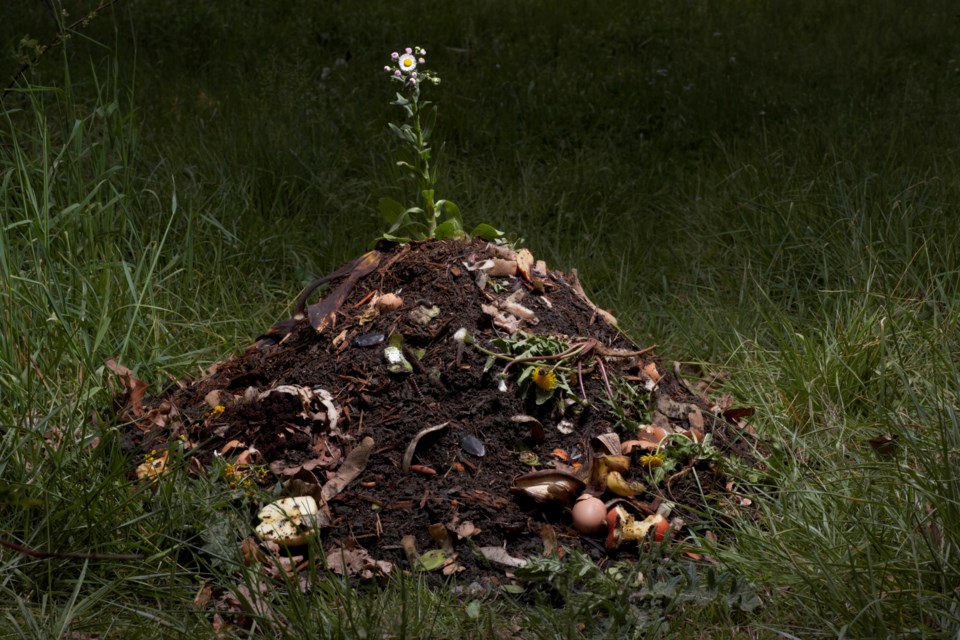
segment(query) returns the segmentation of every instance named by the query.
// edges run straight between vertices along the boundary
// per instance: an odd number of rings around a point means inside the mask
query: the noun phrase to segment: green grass
[[[575,561],[567,568],[543,567],[540,587],[524,595],[461,595],[408,579],[380,591],[323,579],[308,597],[291,588],[271,593],[272,606],[291,626],[260,619],[251,635],[299,637],[881,637],[954,637],[960,627],[960,417],[957,412],[960,383],[960,128],[960,44],[956,8],[947,0],[801,3],[604,2],[572,4],[491,1],[433,7],[427,16],[393,3],[148,3],[118,2],[41,60],[3,101],[0,147],[0,537],[42,550],[142,555],[139,561],[32,558],[0,548],[0,637],[206,637],[213,632],[191,601],[205,579],[235,586],[246,580],[236,545],[216,545],[218,531],[246,534],[246,513],[221,482],[178,471],[154,489],[131,489],[106,358],[117,358],[159,390],[171,376],[197,375],[287,313],[301,283],[357,255],[378,232],[377,198],[396,195],[388,134],[390,85],[379,75],[385,53],[408,43],[424,45],[443,82],[432,97],[440,104],[440,187],[462,207],[468,228],[482,221],[523,235],[536,255],[561,268],[577,267],[595,300],[615,310],[632,336],[666,356],[729,371],[725,390],[758,410],[752,424],[772,445],[769,482],[752,496],[760,516],[744,519],[732,505],[711,515],[737,539],[717,550],[715,575],[657,554],[640,562],[649,590],[622,588],[629,580]],[[58,28],[39,2],[4,7],[0,80],[16,69],[12,51],[26,34],[50,42]],[[867,440],[882,433],[898,436],[894,456],[875,454]],[[91,8],[79,0],[63,4],[73,19]],[[758,610],[743,605],[751,592],[764,602]]]

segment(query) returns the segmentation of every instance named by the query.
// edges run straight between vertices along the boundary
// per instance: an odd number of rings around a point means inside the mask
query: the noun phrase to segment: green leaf
[[[403,205],[395,199],[383,197],[379,199],[379,210],[385,222],[392,225],[398,221],[404,212]]]
[[[462,237],[464,234],[462,227],[458,219],[449,219],[437,226],[434,232],[434,237],[441,240],[448,238]]]
[[[481,223],[474,228],[471,235],[485,240],[492,241],[503,237],[503,232],[485,223]]]
[[[481,602],[478,600],[473,600],[468,603],[465,609],[466,613],[470,619],[475,620],[479,618],[481,611]]]
[[[453,201],[442,199],[436,202],[437,208],[443,211],[443,215],[441,215],[441,219],[448,220],[455,219],[462,224],[462,219],[460,209]]]
[[[544,390],[534,384],[535,388],[536,394],[535,404],[538,406],[542,405],[548,401],[553,397],[554,391],[553,389],[549,390]]]

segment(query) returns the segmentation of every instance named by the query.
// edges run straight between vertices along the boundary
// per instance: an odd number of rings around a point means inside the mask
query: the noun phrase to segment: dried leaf
[[[481,532],[481,530],[474,525],[471,521],[465,521],[456,526],[455,532],[460,539],[468,538]]]
[[[755,408],[751,407],[743,407],[739,408],[733,408],[725,410],[722,415],[727,422],[731,424],[736,425],[744,418],[753,416],[755,413]]]
[[[545,433],[544,428],[541,422],[535,418],[528,415],[518,414],[511,417],[509,421],[519,424],[524,424],[528,425],[530,430],[529,437],[530,441],[534,443],[542,443],[545,439]]]
[[[443,551],[448,554],[453,554],[454,552],[453,541],[445,525],[441,523],[436,523],[429,526],[428,530],[435,544]]]
[[[510,555],[505,548],[497,546],[478,547],[478,551],[489,561],[504,566],[515,568],[520,568],[526,566],[527,562],[525,559],[517,558]]]
[[[446,428],[450,422],[445,422],[440,424],[426,428],[417,433],[408,445],[404,454],[401,467],[404,473],[410,472],[410,468],[416,449],[418,442],[426,435]]]
[[[373,271],[379,265],[381,254],[377,251],[370,251],[359,258],[352,264],[349,273],[344,281],[331,293],[318,302],[308,307],[308,312],[310,324],[317,333],[322,333],[326,327],[332,324],[336,313],[349,295],[358,281]]]
[[[895,452],[897,444],[897,436],[888,434],[884,434],[867,440],[876,453],[885,456],[891,455]]]
[[[594,449],[597,453],[605,455],[619,456],[623,453],[622,449],[622,445],[618,434],[614,432],[601,434],[592,439],[592,444]]]
[[[367,436],[347,456],[334,477],[326,482],[320,492],[324,503],[328,502],[337,495],[352,481],[363,472],[367,464],[374,445],[374,438]]]
[[[245,446],[240,440],[236,439],[232,439],[225,444],[221,448],[219,452],[221,456],[226,456],[232,451],[236,448]]]
[[[517,270],[518,266],[516,261],[498,258],[493,258],[484,262],[484,265],[480,267],[488,276],[493,277],[513,276],[517,274]]]
[[[328,552],[325,559],[328,567],[338,575],[358,576],[366,581],[376,577],[387,576],[392,572],[393,564],[387,561],[375,560],[364,548],[356,547],[352,549],[337,548]]]
[[[388,293],[374,299],[374,305],[377,310],[382,313],[388,313],[396,310],[402,307],[403,301],[401,297],[393,293]]]
[[[130,409],[133,415],[138,417],[143,414],[142,403],[146,390],[149,385],[137,378],[129,368],[119,364],[114,359],[108,359],[105,364],[112,372],[118,376],[126,392],[126,402]]]
[[[639,448],[639,449],[652,451],[658,449],[658,443],[648,440],[631,440],[622,443],[622,452],[625,454],[630,454],[635,449]]]
[[[543,556],[551,556],[555,555],[559,556],[562,549],[558,543],[556,532],[551,524],[547,523],[543,523],[541,526],[540,533],[543,544]]]
[[[654,383],[656,383],[660,380],[662,376],[658,370],[655,362],[650,362],[643,367],[643,371],[646,376]]]
[[[206,581],[201,586],[197,592],[194,599],[194,606],[200,608],[204,608],[211,599],[212,595],[212,582]]]

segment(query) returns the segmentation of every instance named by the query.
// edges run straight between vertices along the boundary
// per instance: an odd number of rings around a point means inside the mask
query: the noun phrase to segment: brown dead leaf
[[[655,362],[651,362],[643,367],[644,374],[648,376],[654,383],[658,382],[662,376],[658,370]]]
[[[562,548],[558,543],[556,532],[551,524],[547,523],[541,525],[540,533],[543,544],[543,556],[553,556],[562,557]]]
[[[212,595],[212,583],[208,581],[203,583],[197,592],[193,601],[195,606],[199,608],[204,608],[211,599]]]
[[[635,449],[640,449],[650,451],[657,449],[659,443],[648,440],[642,440],[630,440],[622,443],[621,447],[624,454],[630,454]]]
[[[363,472],[367,464],[374,445],[374,438],[367,436],[347,456],[335,476],[324,484],[321,493],[322,498],[324,503],[328,502],[339,493],[352,481]]]
[[[741,426],[745,423],[744,418],[750,417],[755,414],[755,408],[751,407],[741,407],[739,408],[732,408],[724,411],[722,415],[727,422],[733,425]]]
[[[118,376],[126,392],[126,403],[132,413],[132,415],[138,417],[143,414],[142,403],[145,393],[149,385],[137,378],[129,368],[119,364],[114,359],[108,359],[105,364],[112,372]]]
[[[374,559],[364,548],[356,547],[351,549],[341,548],[332,549],[326,556],[327,567],[339,575],[357,576],[365,580],[369,580],[375,577],[386,577],[391,573],[393,566],[392,562]]]
[[[232,451],[236,448],[245,446],[240,440],[236,439],[232,439],[225,444],[221,448],[219,452],[221,456],[226,456]]]
[[[884,434],[870,439],[869,438],[868,442],[873,450],[878,454],[882,456],[888,456],[893,454],[897,447],[897,436],[888,434]]]
[[[317,333],[322,333],[326,327],[332,325],[335,315],[360,279],[374,270],[380,263],[381,254],[374,250],[363,255],[354,262],[345,280],[331,293],[315,304],[311,305],[307,309],[311,325]]]
[[[474,525],[471,521],[465,521],[456,526],[455,532],[460,539],[468,538],[481,532],[481,530]]]

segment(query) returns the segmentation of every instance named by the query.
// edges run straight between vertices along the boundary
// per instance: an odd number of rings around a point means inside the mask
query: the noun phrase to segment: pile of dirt
[[[658,512],[674,525],[676,539],[694,525],[705,498],[738,503],[721,467],[758,465],[755,437],[742,420],[748,412],[707,398],[708,384],[694,385],[620,332],[612,315],[596,307],[583,292],[575,275],[552,271],[529,253],[476,240],[434,241],[370,252],[324,279],[329,292],[298,317],[275,325],[245,352],[215,365],[203,379],[180,381],[165,393],[146,400],[134,411],[131,444],[153,454],[141,477],[161,473],[172,442],[188,448],[198,471],[210,468],[217,455],[230,462],[226,479],[239,489],[284,483],[284,495],[316,497],[320,512],[308,522],[317,527],[333,568],[366,576],[387,573],[394,567],[502,581],[523,559],[566,547],[584,551],[597,559],[637,555],[648,541],[622,542],[611,535],[627,516],[639,522]],[[571,505],[582,491],[622,510],[610,525],[607,516],[590,536],[573,527]],[[246,542],[248,553],[265,553],[278,548],[273,542]]]

